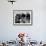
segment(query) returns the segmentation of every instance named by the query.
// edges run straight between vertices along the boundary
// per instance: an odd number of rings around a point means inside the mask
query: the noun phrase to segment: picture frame
[[[32,25],[33,21],[32,22],[33,18],[33,14],[32,10],[13,10],[13,25]]]

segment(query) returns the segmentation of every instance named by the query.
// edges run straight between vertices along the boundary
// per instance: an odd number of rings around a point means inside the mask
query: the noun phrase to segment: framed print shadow
[[[16,25],[32,25],[32,10],[13,10],[13,24]]]

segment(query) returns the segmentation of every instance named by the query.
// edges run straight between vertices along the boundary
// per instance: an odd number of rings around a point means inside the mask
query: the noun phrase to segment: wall
[[[44,40],[42,41],[46,40],[46,0],[17,0],[16,3],[15,2],[13,6],[10,2],[9,2],[6,0],[0,0],[0,40],[12,40],[10,39],[15,40],[15,38],[16,38],[18,33],[21,32],[25,32],[31,35],[30,37],[34,40],[41,41],[39,40]],[[13,23],[13,10],[33,10],[33,25],[31,26],[14,26]]]

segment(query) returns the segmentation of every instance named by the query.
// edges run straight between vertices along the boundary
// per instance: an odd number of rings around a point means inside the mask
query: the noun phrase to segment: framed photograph
[[[13,24],[16,25],[28,25],[28,24],[32,25],[32,10],[13,10]]]

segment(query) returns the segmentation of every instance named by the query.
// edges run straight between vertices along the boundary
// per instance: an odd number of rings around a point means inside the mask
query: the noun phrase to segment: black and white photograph
[[[13,24],[33,24],[31,23],[32,19],[31,16],[32,18],[32,10],[14,10],[13,13],[13,22],[14,20]]]

